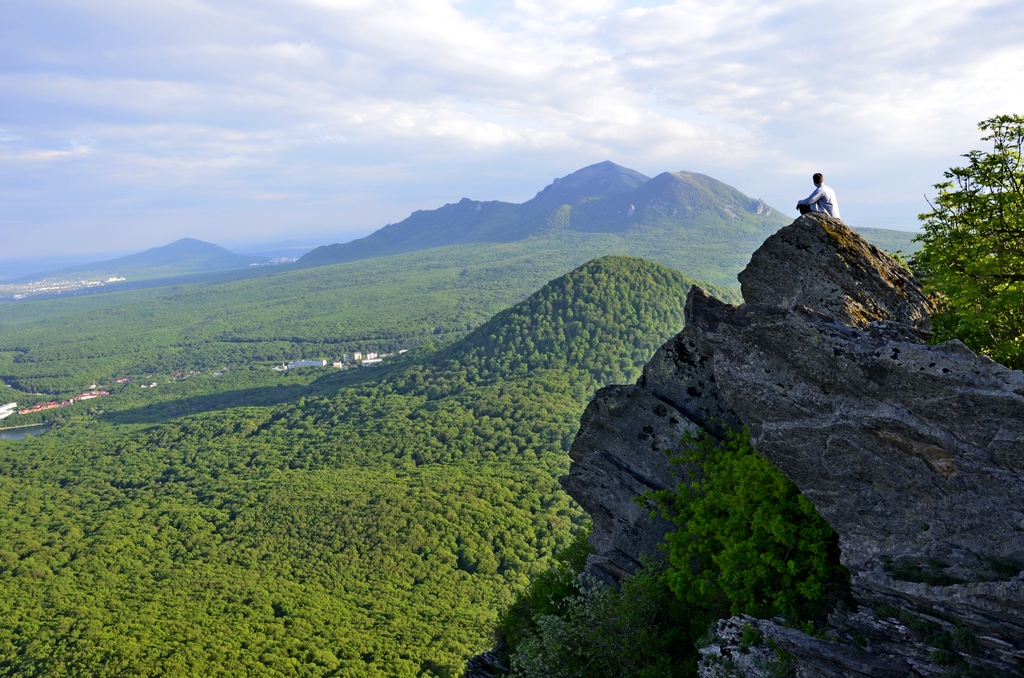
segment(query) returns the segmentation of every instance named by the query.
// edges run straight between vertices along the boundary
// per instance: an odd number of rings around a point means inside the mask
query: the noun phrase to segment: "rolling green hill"
[[[191,238],[183,238],[164,246],[157,247],[138,253],[105,261],[81,265],[5,281],[5,285],[50,278],[121,276],[136,279],[150,279],[190,273],[238,268],[267,263],[269,258],[236,254],[220,246]]]
[[[276,406],[236,407],[135,425],[128,395],[111,395],[105,413],[71,418],[40,438],[0,442],[0,669],[11,675],[60,676],[67,675],[456,676],[468,655],[487,646],[496,616],[570,538],[583,516],[556,484],[583,407],[596,386],[637,377],[639,365],[679,328],[688,279],[662,266],[627,257],[605,257],[558,278],[439,353],[412,352],[370,381],[371,369],[325,376]],[[257,390],[280,391],[271,383]]]
[[[624,383],[634,380],[671,327],[680,328],[684,325],[683,309],[686,293],[694,282],[679,272],[643,259],[620,256],[607,256],[593,261],[551,282],[522,302],[500,313],[459,341],[438,353],[434,361],[442,365],[451,362],[470,366],[482,376],[526,374],[537,369],[582,369],[590,374],[595,383]],[[731,296],[727,290],[716,289],[725,299]]]

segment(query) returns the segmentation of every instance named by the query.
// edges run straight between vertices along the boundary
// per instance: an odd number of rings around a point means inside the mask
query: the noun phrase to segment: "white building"
[[[286,369],[293,369],[301,367],[321,366],[327,366],[327,360],[301,360],[286,364]]]

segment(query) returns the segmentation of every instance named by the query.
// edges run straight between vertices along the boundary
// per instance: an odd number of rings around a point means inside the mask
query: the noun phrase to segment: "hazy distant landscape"
[[[58,676],[73,666],[96,675],[164,671],[172,674],[457,675],[468,656],[487,647],[497,616],[583,525],[584,516],[557,484],[582,409],[597,387],[630,382],[657,347],[682,327],[682,301],[694,279],[726,301],[739,302],[735,274],[762,240],[789,220],[766,205],[708,177],[683,172],[651,178],[604,162],[559,180],[522,205],[467,201],[414,215],[357,242],[316,248],[295,263],[272,266],[193,239],[73,271],[77,273],[132,276],[149,286],[67,298],[28,298],[0,305],[0,372],[5,397],[23,409],[71,398],[64,406],[8,416],[1,425],[56,424],[38,437],[0,443],[5,510],[0,538],[4,616],[0,642],[8,671]],[[359,352],[398,353],[379,365],[341,370],[329,365]],[[910,234],[876,231],[879,243],[907,251]],[[276,364],[303,359],[326,360],[328,366],[275,371]],[[93,386],[103,395],[75,402],[78,393]]]
[[[1024,2],[971,3],[716,3],[705,0],[284,2],[4,0],[0,8],[0,677],[65,678],[754,678],[828,675],[1002,678],[1024,675],[1024,386],[1024,116]]]
[[[294,263],[303,268],[456,246],[509,244],[503,256],[548,250],[559,265],[542,269],[541,279],[599,253],[619,253],[643,256],[725,286],[736,286],[734,275],[746,261],[737,252],[752,251],[765,236],[788,221],[762,201],[752,199],[711,178],[689,172],[665,173],[653,179],[606,161],[557,180],[521,205],[493,201],[481,202],[468,199],[433,210],[418,211],[398,224],[391,224],[360,240],[314,247],[287,240],[273,245],[262,255],[239,255],[220,246],[190,238],[119,258],[0,279],[0,302],[42,295],[94,293],[113,287],[129,289],[187,282],[189,276],[204,274],[204,282],[217,282],[216,271],[228,272],[224,279],[245,276],[239,269]],[[917,249],[912,233],[868,228],[861,232],[885,250],[910,254]]]

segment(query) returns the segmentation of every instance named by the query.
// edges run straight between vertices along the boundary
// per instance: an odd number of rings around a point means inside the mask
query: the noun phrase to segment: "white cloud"
[[[651,7],[613,0],[510,0],[482,9],[480,3],[437,0],[172,0],[161,3],[102,0],[84,5],[66,0],[9,0],[16,39],[0,49],[0,141],[9,142],[0,156],[0,176],[16,197],[4,222],[57,231],[67,222],[101,237],[120,223],[174,223],[171,214],[249,215],[249,201],[278,204],[311,231],[343,222],[360,230],[402,217],[395,210],[435,206],[428,201],[455,194],[487,199],[528,197],[554,176],[608,158],[646,172],[685,169],[707,172],[784,208],[804,189],[803,175],[820,168],[836,178],[847,215],[857,216],[857,203],[892,203],[863,225],[913,225],[914,202],[967,149],[978,146],[975,122],[1001,112],[1024,111],[1024,5],[1009,1],[827,3],[814,0],[779,2],[681,0]],[[60,172],[24,174],[25,161],[72,159]],[[108,204],[130,197],[129,203],[112,217]],[[41,210],[32,202],[64,195]],[[333,211],[344,200],[345,219]],[[67,139],[90,140],[74,148]]]
[[[87,145],[71,142],[66,149],[39,149],[25,150],[6,154],[0,151],[0,160],[15,161],[52,161],[77,157],[87,155],[93,152],[93,148]]]
[[[516,11],[532,19],[547,22],[563,22],[571,18],[586,16],[599,16],[607,13],[616,8],[617,3],[613,0],[514,0],[513,5]]]

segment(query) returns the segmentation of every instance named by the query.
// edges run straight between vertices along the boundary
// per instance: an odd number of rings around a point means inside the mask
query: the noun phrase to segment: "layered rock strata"
[[[795,675],[939,676],[957,664],[992,676],[1024,668],[1024,375],[975,354],[957,341],[933,346],[925,344],[932,305],[913,276],[836,219],[807,214],[766,241],[740,276],[745,305],[727,306],[694,287],[687,299],[687,328],[661,348],[635,386],[606,389],[591,403],[570,454],[574,463],[562,484],[596,519],[589,572],[612,582],[635,570],[642,554],[655,555],[669,524],[653,519],[632,499],[644,491],[685,481],[697,471],[666,466],[665,450],[687,429],[748,425],[755,448],[794,481],[839,534],[843,564],[850,570],[857,609],[836,611],[827,639],[812,638],[774,622],[752,621],[780,656],[792,657]],[[736,653],[726,620],[715,645],[720,656]],[[709,677],[723,665],[709,656],[702,668]],[[761,675],[738,669],[736,675]]]
[[[700,429],[682,412],[646,391],[631,387],[613,386],[599,390],[581,420],[581,426],[570,452],[573,461],[570,474],[561,480],[565,489],[580,502],[593,521],[591,544],[596,552],[588,558],[587,572],[608,584],[616,584],[639,568],[643,556],[658,558],[662,555],[657,546],[672,525],[668,520],[651,517],[651,508],[635,500],[650,490],[675,487],[681,476],[686,477],[686,469],[671,468],[667,452],[675,448],[685,432],[697,433]]]

